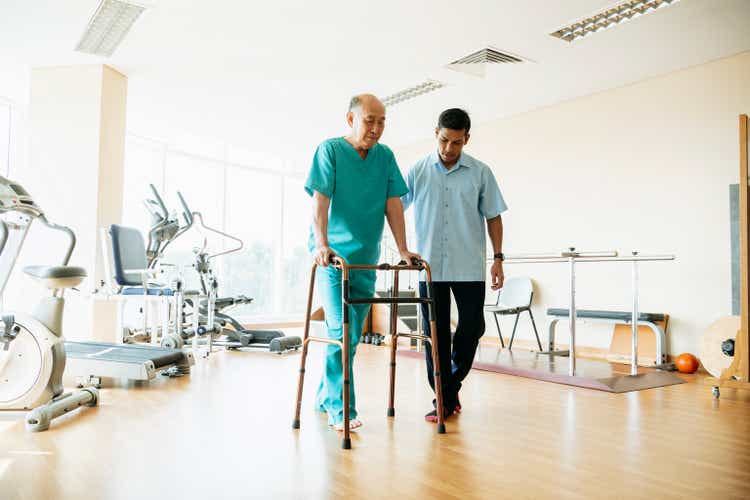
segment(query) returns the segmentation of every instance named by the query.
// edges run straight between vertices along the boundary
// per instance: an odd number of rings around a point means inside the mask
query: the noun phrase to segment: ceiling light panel
[[[406,89],[381,99],[385,106],[391,106],[420,96],[439,89],[445,86],[445,84],[441,82],[432,80],[428,80],[420,84]]]
[[[146,8],[143,6],[119,0],[101,0],[100,4],[89,22],[86,30],[75,48],[78,51],[107,57],[111,56],[129,31],[134,23]]]
[[[610,8],[593,16],[578,21],[568,26],[566,26],[550,34],[552,36],[566,41],[571,42],[616,25],[630,20],[652,11],[677,3],[680,0],[630,0]]]

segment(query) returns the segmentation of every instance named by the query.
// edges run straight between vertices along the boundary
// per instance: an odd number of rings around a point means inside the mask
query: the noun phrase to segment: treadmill
[[[64,345],[67,358],[64,374],[77,376],[98,385],[102,377],[121,378],[145,381],[154,379],[159,372],[172,376],[181,376],[189,373],[191,366],[195,363],[192,353],[154,346],[137,346],[114,343],[65,341]],[[19,203],[19,197],[13,194],[19,186],[0,175],[0,184],[9,188],[0,190],[0,206],[12,206]],[[4,281],[0,281],[0,297],[16,262],[17,255],[9,260],[0,271]],[[24,194],[20,202],[35,209],[29,215],[32,219],[44,213],[24,189]],[[72,239],[67,250],[69,258],[75,244],[75,239]],[[19,246],[23,244],[23,238],[13,244]],[[0,252],[9,249],[4,245]]]
[[[195,362],[192,352],[147,345],[133,345],[102,342],[87,342],[65,341],[65,349],[67,360],[65,373],[72,375],[88,383],[99,385],[102,377],[113,378],[122,378],[139,381],[148,381],[154,379],[158,373],[173,377],[185,375],[190,373],[190,368]]]

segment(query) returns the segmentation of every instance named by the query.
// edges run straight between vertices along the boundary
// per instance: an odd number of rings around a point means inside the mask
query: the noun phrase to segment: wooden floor
[[[21,422],[0,421],[0,499],[77,499],[362,498],[555,498],[695,498],[699,499],[750,498],[750,394],[722,389],[722,400],[714,401],[708,387],[693,383],[622,394],[613,394],[486,372],[472,371],[462,392],[463,414],[448,420],[448,435],[437,436],[432,425],[422,421],[431,401],[421,360],[400,357],[395,420],[385,417],[387,390],[387,349],[362,344],[356,366],[360,415],[366,425],[354,438],[352,451],[341,450],[339,436],[327,428],[325,417],[313,410],[313,396],[320,376],[322,346],[312,347],[300,432],[291,428],[299,355],[223,352],[199,361],[189,379],[163,379],[149,385],[102,389],[100,408],[84,409],[56,421],[47,433],[27,434]]]

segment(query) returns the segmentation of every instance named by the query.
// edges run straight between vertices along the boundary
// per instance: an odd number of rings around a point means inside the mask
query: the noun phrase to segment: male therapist
[[[405,209],[413,204],[418,251],[431,266],[435,304],[439,360],[445,413],[447,417],[460,410],[459,393],[463,381],[471,368],[479,341],[485,330],[484,314],[486,255],[486,230],[492,245],[494,258],[490,273],[492,290],[499,290],[504,282],[502,244],[503,230],[501,215],[507,208],[493,173],[487,165],[462,151],[469,140],[471,123],[468,113],[461,109],[453,108],[440,113],[435,133],[438,148],[413,166],[407,176],[408,193],[402,197]],[[451,291],[454,295],[459,320],[451,343]],[[426,356],[428,379],[434,392],[434,385],[431,346],[427,345]],[[423,329],[427,336],[430,332],[427,308],[422,305]],[[435,409],[425,415],[427,421],[437,422],[437,413]],[[427,291],[426,282],[420,281],[420,296],[424,297]]]

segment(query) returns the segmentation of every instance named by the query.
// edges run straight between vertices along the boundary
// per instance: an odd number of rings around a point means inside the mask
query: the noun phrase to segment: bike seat
[[[84,268],[75,266],[28,266],[23,268],[23,272],[29,276],[41,282],[46,288],[55,289],[71,288],[77,286],[87,277],[87,273]]]

